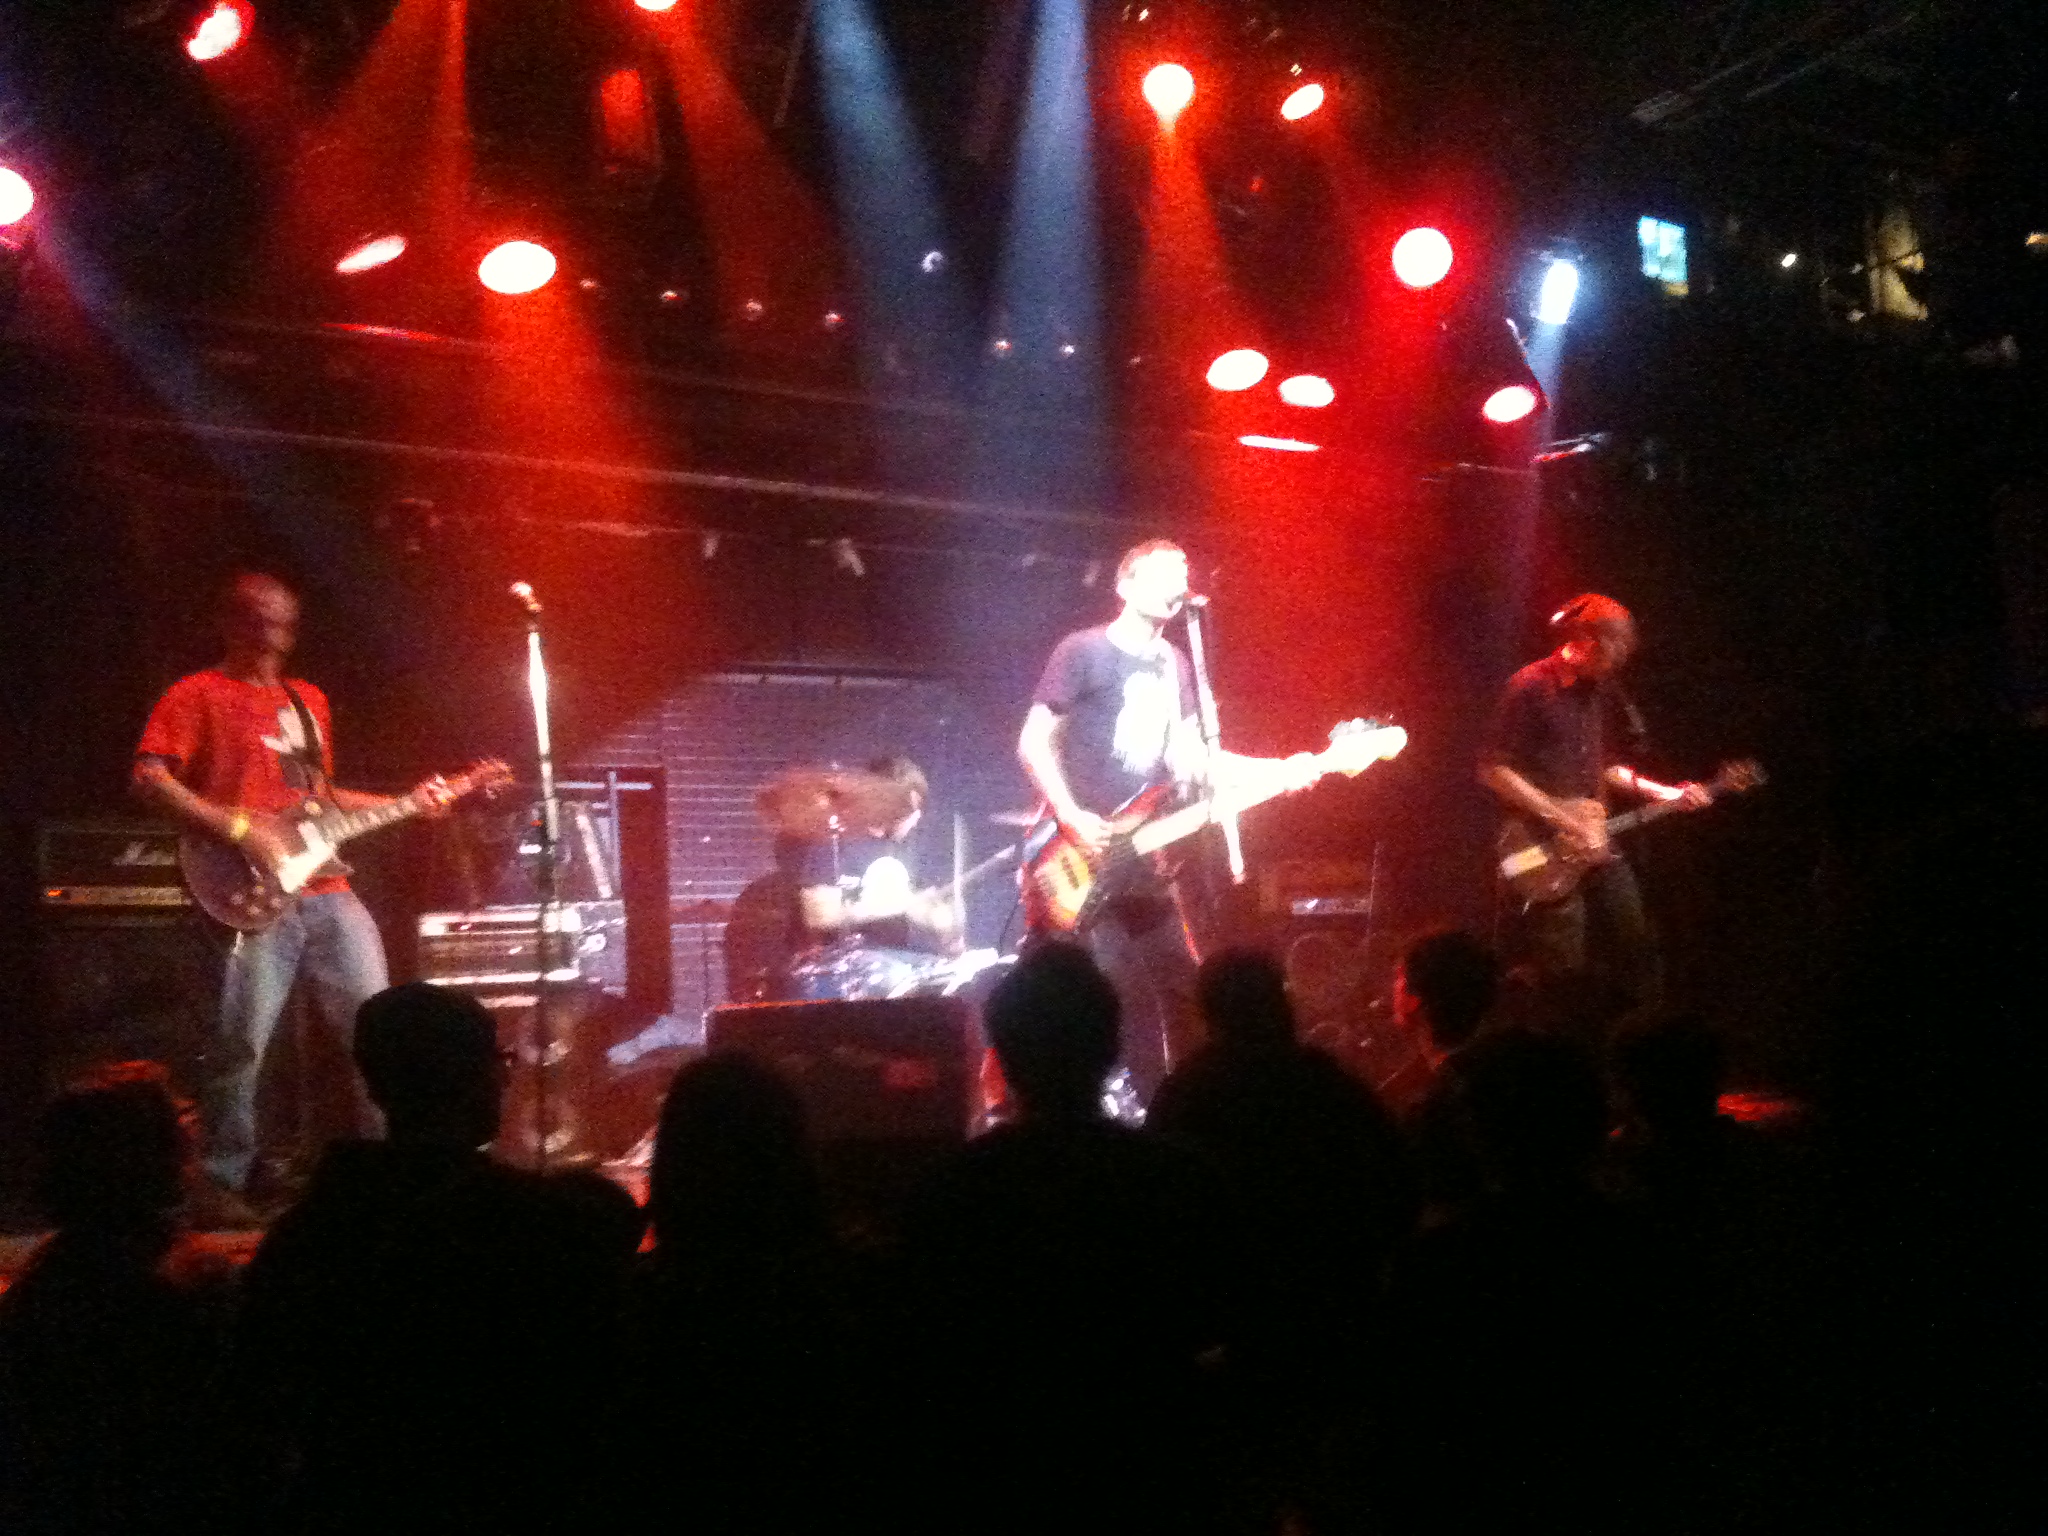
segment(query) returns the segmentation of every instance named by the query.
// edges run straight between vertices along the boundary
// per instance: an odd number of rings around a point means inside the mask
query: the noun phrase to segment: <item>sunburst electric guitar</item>
[[[1312,775],[1304,778],[1232,787],[1215,798],[1160,814],[1173,792],[1171,786],[1155,786],[1134,797],[1109,818],[1112,836],[1101,850],[1091,853],[1049,816],[1034,827],[1025,842],[1023,889],[1028,924],[1035,932],[1075,932],[1084,930],[1117,887],[1120,869],[1199,831],[1225,814],[1241,812],[1335,772],[1353,777],[1377,762],[1397,756],[1408,744],[1405,729],[1360,719],[1342,723],[1330,732],[1330,746],[1311,759]]]
[[[185,881],[199,907],[232,929],[253,932],[269,927],[312,878],[345,871],[335,857],[341,844],[364,834],[423,813],[472,793],[495,790],[513,779],[507,764],[496,759],[481,761],[443,781],[445,794],[432,794],[429,781],[385,804],[351,813],[315,797],[284,813],[245,811],[252,827],[266,828],[290,852],[273,868],[258,862],[244,845],[191,832],[180,839],[179,860]]]
[[[1584,872],[1596,862],[1575,854],[1559,839],[1538,833],[1530,823],[1512,818],[1502,829],[1497,843],[1498,873],[1514,897],[1525,903],[1539,904],[1560,901],[1572,894]],[[1724,763],[1705,788],[1713,799],[1754,790],[1767,782],[1763,768],[1752,759]],[[1606,818],[1606,832],[1611,838],[1681,809],[1680,801],[1651,801],[1634,810]],[[1581,810],[1599,807],[1599,801],[1567,801]]]

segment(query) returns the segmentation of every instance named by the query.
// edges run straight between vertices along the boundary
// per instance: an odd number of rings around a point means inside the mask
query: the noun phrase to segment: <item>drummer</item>
[[[779,806],[776,861],[796,886],[803,943],[808,950],[832,944],[866,950],[956,954],[963,940],[947,886],[918,890],[910,870],[908,839],[920,821],[928,792],[927,776],[908,756],[892,755],[871,761],[862,772],[820,776],[829,786],[826,802]]]

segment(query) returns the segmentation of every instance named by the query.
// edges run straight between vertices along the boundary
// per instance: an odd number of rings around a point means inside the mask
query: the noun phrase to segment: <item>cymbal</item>
[[[988,821],[997,825],[1015,828],[1026,828],[1036,825],[1043,817],[1043,813],[1035,808],[1026,810],[1006,810],[989,814]]]
[[[773,829],[789,837],[814,838],[890,827],[911,813],[916,804],[912,790],[896,781],[863,771],[808,767],[787,770],[756,793],[756,810]]]

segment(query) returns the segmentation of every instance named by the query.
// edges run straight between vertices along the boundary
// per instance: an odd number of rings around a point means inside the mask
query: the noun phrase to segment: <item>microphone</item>
[[[508,595],[531,617],[541,616],[542,608],[530,583],[523,581],[516,581],[507,588]]]
[[[1211,601],[1208,595],[1190,592],[1180,597],[1176,602],[1174,612],[1178,614],[1185,610],[1206,610]]]

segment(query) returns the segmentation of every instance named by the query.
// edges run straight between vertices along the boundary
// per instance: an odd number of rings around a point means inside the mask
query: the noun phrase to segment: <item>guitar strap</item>
[[[323,740],[314,717],[300,694],[289,681],[281,681],[281,685],[287,694],[300,722],[305,746],[295,754],[308,773],[314,792],[324,797],[330,795],[331,787],[325,771],[322,750]]]

